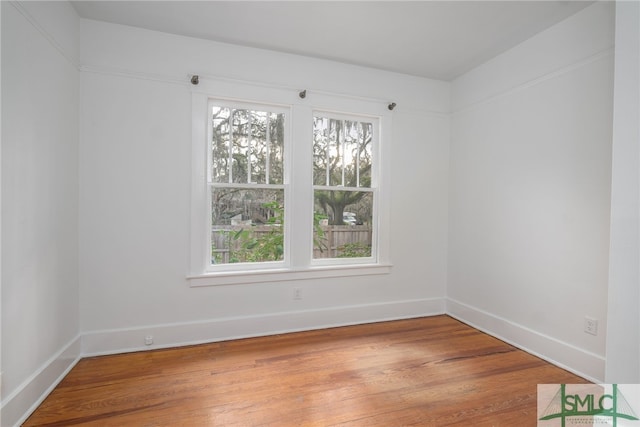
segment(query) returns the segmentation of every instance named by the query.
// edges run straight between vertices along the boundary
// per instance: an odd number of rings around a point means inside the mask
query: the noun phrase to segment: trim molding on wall
[[[531,329],[464,303],[448,298],[446,305],[446,314],[486,333],[575,374],[596,383],[604,382],[605,364],[605,357],[592,353]]]
[[[170,84],[182,86],[193,90],[193,86],[190,82],[191,74],[179,75],[174,75],[155,73],[112,67],[102,65],[82,64],[78,66],[78,70],[82,73],[94,74],[127,78]],[[245,85],[249,87],[259,87],[273,89],[295,91],[296,95],[300,89],[272,82],[252,80],[244,80],[221,75],[199,75],[201,84],[204,79],[217,82],[237,84]],[[326,90],[307,88],[307,92],[312,92],[318,95],[336,97],[365,102],[381,103],[385,105],[390,101],[380,98],[373,98],[330,91]],[[426,108],[421,108],[402,105],[400,110],[406,113],[417,113],[443,119],[450,117],[450,112]]]
[[[67,51],[56,39],[53,35],[44,28],[36,18],[34,18],[24,5],[19,1],[10,1],[9,3],[43,36],[43,38],[49,42],[51,46],[77,70],[80,68],[80,62],[77,56]]]
[[[464,105],[452,108],[450,115],[453,116],[465,113],[476,109],[517,92],[530,88],[547,81],[559,77],[593,63],[606,59],[610,60],[614,55],[614,47],[610,47],[605,49],[573,63],[516,85],[499,91],[493,94],[485,95],[479,99],[469,102]]]
[[[22,424],[27,418],[42,402],[76,364],[82,358],[81,349],[82,336],[78,335],[46,362],[9,395],[4,398],[1,403],[1,409],[2,417],[0,421],[1,426],[12,426]]]
[[[198,344],[269,335],[394,320],[445,314],[445,298],[425,299],[340,307],[249,316],[231,317],[194,322],[157,325],[144,327],[85,332],[82,338],[82,353],[84,357]],[[153,344],[148,346],[143,343],[146,336],[153,336]]]

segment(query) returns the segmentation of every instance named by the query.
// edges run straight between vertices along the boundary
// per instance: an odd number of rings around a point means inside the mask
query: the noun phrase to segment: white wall
[[[594,5],[493,59],[452,82],[452,125],[450,179],[448,310],[451,314],[557,363],[596,380],[604,379],[604,366],[607,301],[613,62],[613,3],[603,2]],[[599,334],[594,336],[583,333],[584,316],[599,319]]]
[[[81,318],[85,353],[95,353],[142,348],[145,334],[152,334],[157,346],[401,317],[443,313],[446,278],[446,229],[447,189],[449,84],[318,60],[176,36],[81,19],[81,58],[80,237]],[[187,82],[191,72],[215,83],[211,76],[310,90],[332,92],[396,102],[391,167],[392,272],[388,275],[191,288],[186,279],[189,265],[191,122],[191,85]],[[303,301],[292,301],[292,287],[302,287]]]
[[[612,195],[611,206],[611,232],[608,315],[606,381],[612,383],[640,383],[640,270],[640,147],[640,6],[637,2],[623,1],[616,4],[615,90],[614,95]]]
[[[2,15],[2,7],[0,7],[0,424],[2,419],[2,402],[3,398],[2,389],[2,334],[2,243],[2,232],[1,234],[2,226],[2,185],[1,187],[2,179],[2,159],[1,155],[2,151],[2,110],[1,106],[2,94],[2,47],[2,33],[1,29]]]
[[[2,204],[2,395],[2,426],[10,426],[17,422],[79,355],[78,266],[77,262],[78,180],[77,156],[78,144],[78,19],[69,3],[17,3],[1,2],[2,14]]]
[[[374,70],[78,19],[66,2],[1,3],[2,35],[2,299],[2,425],[14,425],[80,355],[143,348],[143,336],[153,334],[157,346],[445,312],[451,314],[595,380],[604,378],[607,278],[613,60],[613,17],[611,4],[596,4],[449,84]],[[189,74],[346,94],[396,102],[391,167],[391,237],[393,269],[389,275],[195,288],[188,287],[191,123]],[[582,332],[584,314],[600,319],[600,333],[596,338]],[[291,288],[302,287],[304,300],[293,302]],[[607,344],[607,355],[618,350],[615,338]]]

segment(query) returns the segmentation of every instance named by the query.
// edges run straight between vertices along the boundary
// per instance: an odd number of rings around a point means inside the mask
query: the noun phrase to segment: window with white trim
[[[374,152],[377,145],[378,122],[376,118],[357,117],[325,112],[314,112],[313,125],[313,186],[314,208],[314,260],[338,258],[366,258],[375,259],[375,226],[376,222],[375,201],[375,159]]]
[[[319,94],[314,97],[317,102],[301,101],[285,91],[271,90],[250,92],[256,96],[240,101],[227,95],[216,86],[220,94],[213,96],[207,91],[193,91],[191,253],[191,286],[198,286],[387,273],[390,267],[388,245],[388,205],[385,201],[383,141],[390,136],[390,114],[384,104]],[[242,85],[231,85],[234,96],[248,92]]]
[[[238,263],[282,262],[285,257],[285,232],[284,228],[285,190],[284,147],[288,110],[274,106],[249,104],[216,100],[209,100],[209,111],[210,119],[207,146],[208,204],[209,209],[207,216],[211,218],[210,244],[212,265]]]

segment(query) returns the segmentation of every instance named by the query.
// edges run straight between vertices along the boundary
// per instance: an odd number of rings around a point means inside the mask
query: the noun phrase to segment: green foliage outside
[[[361,243],[349,243],[339,247],[340,254],[336,257],[341,258],[367,257],[371,257],[371,246]]]
[[[275,201],[263,204],[264,207],[272,211],[274,215],[268,219],[266,225],[271,227],[269,231],[265,233],[256,233],[251,228],[247,229],[243,228],[237,231],[228,231],[228,239],[240,242],[240,250],[231,250],[229,263],[278,261],[283,259],[284,255],[284,210],[282,205]],[[323,230],[320,226],[321,221],[327,217],[320,214],[314,213],[314,246],[322,250],[326,249],[323,239],[325,234]],[[222,262],[219,255],[215,261],[218,263]],[[234,246],[230,244],[229,247]]]
[[[268,219],[266,225],[271,227],[270,231],[259,235],[252,233],[251,229],[242,229],[233,233],[233,240],[241,240],[241,249],[233,254],[233,260],[230,262],[254,262],[275,261],[282,260],[284,256],[284,212],[283,207],[276,202],[263,203],[263,206],[273,211],[275,215]]]

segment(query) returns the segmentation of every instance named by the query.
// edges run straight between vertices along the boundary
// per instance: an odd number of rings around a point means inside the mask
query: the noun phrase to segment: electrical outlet
[[[598,332],[598,320],[594,318],[587,316],[585,316],[584,327],[584,332],[595,336]]]
[[[295,288],[293,288],[293,299],[296,300],[302,300],[302,292],[301,288],[297,287]]]
[[[146,335],[144,341],[145,345],[147,345],[148,346],[153,344],[153,336],[151,335]]]

